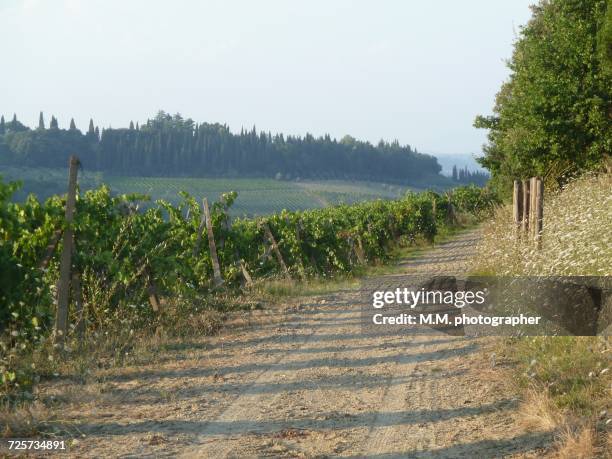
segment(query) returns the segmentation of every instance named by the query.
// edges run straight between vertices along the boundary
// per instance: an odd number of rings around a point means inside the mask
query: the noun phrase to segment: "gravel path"
[[[494,340],[436,335],[382,335],[360,333],[360,292],[348,290],[320,296],[300,299],[284,309],[264,312],[253,325],[227,331],[219,336],[179,346],[156,365],[125,368],[107,373],[99,387],[86,387],[80,403],[69,408],[66,417],[73,419],[84,436],[71,453],[81,457],[364,457],[384,458],[539,457],[551,438],[549,433],[526,431],[517,420],[518,399],[509,386],[504,362],[493,362]],[[469,232],[398,266],[397,274],[416,273],[464,274],[479,233]]]

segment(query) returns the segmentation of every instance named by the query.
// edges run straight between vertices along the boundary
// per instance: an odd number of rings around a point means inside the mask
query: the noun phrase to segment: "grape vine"
[[[73,259],[73,271],[80,273],[82,296],[87,327],[90,331],[103,330],[112,323],[126,323],[132,328],[146,327],[155,321],[155,313],[148,302],[150,285],[154,285],[160,298],[206,296],[214,287],[212,265],[205,234],[196,250],[202,212],[201,204],[187,193],[181,193],[181,200],[176,206],[161,200],[141,211],[138,205],[148,198],[141,194],[113,196],[109,187],[104,186],[78,196],[74,225],[76,253]],[[445,223],[450,206],[470,212],[492,205],[493,201],[486,191],[473,187],[466,187],[449,196],[432,193],[409,193],[400,200],[382,200],[296,212],[285,211],[260,219],[229,219],[228,210],[237,198],[236,192],[226,193],[211,208],[212,223],[225,289],[238,289],[243,282],[241,263],[253,279],[284,275],[271,250],[263,226],[268,225],[292,277],[323,276],[352,271],[357,265],[386,259],[391,246],[401,241],[409,244],[418,237],[433,238],[439,226]],[[0,183],[0,382],[1,387],[25,380],[14,372],[12,363],[20,351],[36,346],[49,337],[53,327],[55,286],[58,280],[61,239],[47,261],[45,257],[65,225],[63,220],[65,197],[55,196],[42,203],[32,196],[22,203],[14,203],[9,200],[19,185]]]

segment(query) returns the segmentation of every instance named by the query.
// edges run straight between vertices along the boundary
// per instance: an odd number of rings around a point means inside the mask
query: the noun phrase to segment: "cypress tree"
[[[90,118],[87,134],[88,136],[93,137],[95,134],[95,130],[94,126],[93,119]]]
[[[98,127],[96,125],[95,130],[95,136],[98,141],[100,141],[100,131]]]
[[[73,118],[71,118],[70,125],[69,129],[72,131],[75,131],[77,129]]]
[[[129,130],[134,130],[134,125],[133,121],[130,121],[129,128]]]
[[[50,129],[58,129],[58,122],[56,118],[52,115],[50,123]]]
[[[44,119],[42,110],[39,115],[39,118],[38,129],[43,130],[45,129]]]
[[[0,118],[0,135],[5,133],[6,128],[5,125],[5,120],[3,114]]]
[[[11,122],[9,125],[10,129],[14,132],[18,131],[19,124],[16,114],[14,114]]]

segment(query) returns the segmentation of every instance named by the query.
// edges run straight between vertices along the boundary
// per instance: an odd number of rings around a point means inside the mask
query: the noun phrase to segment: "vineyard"
[[[42,204],[32,195],[23,203],[11,203],[11,196],[19,187],[13,183],[0,183],[0,319],[1,345],[0,356],[2,392],[6,394],[25,389],[34,383],[33,372],[26,372],[18,366],[20,356],[52,340],[63,246],[61,235],[69,230],[73,233],[72,281],[66,342],[81,339],[84,333],[95,334],[117,329],[132,330],[154,327],[167,299],[178,300],[187,308],[204,304],[208,296],[221,290],[235,292],[257,280],[278,276],[300,279],[312,276],[326,277],[339,273],[350,273],[355,267],[387,259],[389,247],[399,244],[410,244],[418,238],[432,239],[442,225],[452,224],[456,214],[463,212],[476,213],[494,204],[493,198],[485,191],[475,187],[464,187],[444,195],[431,192],[409,193],[397,200],[381,200],[302,211],[283,211],[264,218],[230,218],[229,213],[238,195],[235,191],[224,193],[210,208],[208,228],[204,213],[209,207],[187,192],[180,192],[181,201],[175,204],[160,200],[142,209],[146,196],[137,194],[113,195],[107,185],[77,195],[74,222],[68,227],[65,218],[66,197],[54,196]]]
[[[333,181],[290,181],[261,178],[200,178],[178,177],[140,177],[114,176],[84,168],[79,173],[79,187],[82,192],[98,188],[103,184],[107,184],[115,194],[141,193],[150,196],[153,200],[162,199],[175,205],[179,204],[182,200],[179,192],[184,191],[194,196],[206,197],[211,201],[217,201],[228,189],[238,192],[238,198],[230,210],[231,216],[260,216],[279,212],[285,209],[294,211],[325,207],[331,205],[344,203],[348,204],[377,199],[398,199],[409,189],[417,190],[433,187],[438,190],[442,190],[452,184],[442,176],[439,183],[417,184],[413,186],[386,184],[377,182]],[[60,169],[37,167],[18,167],[2,166],[1,174],[7,181],[18,180],[24,185],[14,194],[13,200],[24,201],[29,193],[33,193],[42,199],[65,192],[66,182],[66,169]]]

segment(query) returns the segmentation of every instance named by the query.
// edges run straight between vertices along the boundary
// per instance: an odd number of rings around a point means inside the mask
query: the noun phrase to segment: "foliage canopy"
[[[489,129],[489,134],[482,165],[491,170],[496,186],[508,189],[510,180],[538,175],[560,180],[566,174],[594,168],[609,154],[612,146],[612,110],[610,96],[612,85],[612,11],[606,0],[546,0],[533,7],[533,17],[521,31],[508,65],[511,71],[510,79],[503,84],[497,96],[492,116],[477,116],[475,123],[476,127]]]

